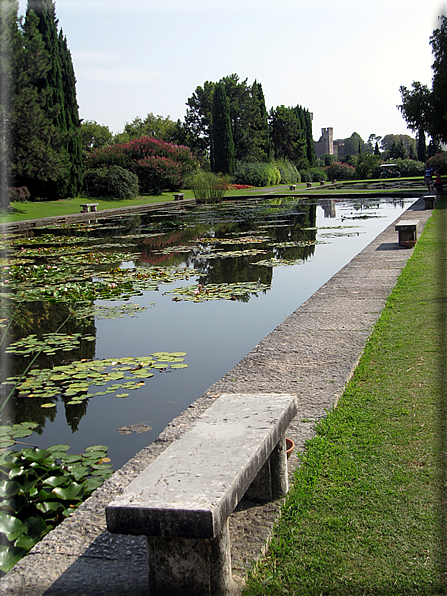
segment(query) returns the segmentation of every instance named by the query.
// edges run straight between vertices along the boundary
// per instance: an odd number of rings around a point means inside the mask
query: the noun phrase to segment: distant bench
[[[97,206],[100,204],[98,203],[89,203],[85,204],[82,204],[80,205],[81,209],[81,213],[96,212],[97,210]]]
[[[403,220],[395,224],[395,230],[398,231],[398,238],[399,246],[406,248],[410,248],[415,246],[417,239],[417,225],[419,222],[419,220]]]
[[[176,201],[183,200],[184,198],[184,193],[177,193],[172,196],[174,196],[174,200]]]
[[[151,596],[224,596],[232,592],[230,545],[228,518],[244,495],[252,499],[271,500],[285,496],[288,490],[285,432],[297,411],[296,395],[287,394],[224,394],[215,401],[183,436],[169,445],[128,487],[123,495],[106,507],[107,526],[110,532],[146,536],[149,568],[149,592]]]

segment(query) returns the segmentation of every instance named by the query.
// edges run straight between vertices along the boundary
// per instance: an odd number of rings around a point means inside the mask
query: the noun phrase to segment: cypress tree
[[[223,82],[219,82],[215,86],[213,99],[212,120],[212,171],[233,175],[235,166],[235,152],[230,119],[229,103],[225,91],[225,86]]]
[[[419,129],[417,145],[417,159],[420,161],[425,163],[427,158],[427,154],[426,139],[424,130],[422,129],[423,128]]]
[[[261,84],[255,80],[252,86],[251,90],[252,112],[250,116],[250,139],[249,158],[262,162],[268,161],[271,156],[271,147],[268,122],[268,115],[265,104],[265,100]]]
[[[66,38],[60,30],[59,39],[62,70],[62,79],[65,115],[65,119],[68,135],[68,143],[67,147],[70,158],[70,169],[67,192],[69,196],[76,196],[82,185],[82,174],[83,166],[82,145],[81,130],[76,93],[76,80],[72,61]]]
[[[54,198],[72,196],[77,194],[80,189],[82,178],[82,153],[80,131],[80,124],[76,99],[75,79],[73,66],[66,39],[62,32],[58,34],[58,22],[55,11],[55,4],[50,0],[28,0],[28,5],[25,23],[35,14],[38,20],[38,29],[42,37],[43,43],[48,54],[50,67],[47,75],[38,82],[37,89],[45,94],[45,107],[50,118],[64,139],[64,144],[61,150],[61,158],[65,163],[65,172],[56,178],[48,178],[45,185],[41,185],[40,192],[42,197]]]
[[[0,6],[0,203],[2,208],[9,207],[9,198],[8,187],[10,183],[9,177],[11,161],[11,103],[13,95],[15,63],[15,56],[19,43],[20,35],[18,27],[18,0],[3,0]]]
[[[12,156],[11,173],[15,183],[19,186],[27,186],[33,196],[46,196],[49,181],[63,179],[66,174],[66,161],[63,149],[65,138],[54,122],[58,109],[56,105],[52,110],[48,106],[49,89],[42,84],[46,79],[51,67],[49,56],[38,28],[38,17],[31,11],[24,24],[23,33],[16,47],[13,72],[14,86],[11,109],[11,148]]]

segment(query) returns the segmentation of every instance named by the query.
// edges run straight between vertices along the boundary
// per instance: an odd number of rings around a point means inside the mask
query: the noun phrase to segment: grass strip
[[[32,220],[56,216],[62,217],[66,215],[81,213],[80,205],[84,203],[98,203],[97,211],[117,208],[174,201],[174,192],[165,192],[155,196],[145,195],[129,199],[88,198],[82,197],[49,201],[12,202],[9,209],[0,210],[0,223],[12,223],[17,221]],[[385,182],[376,180],[368,181],[368,188],[359,190],[353,189],[344,190],[344,184],[354,185],[358,183],[364,186],[366,181],[356,181],[339,182],[333,186],[327,182],[321,187],[319,182],[312,182],[312,195],[316,193],[336,195],[361,194],[367,195],[372,192],[386,196],[403,193],[401,188],[376,188],[376,182]],[[286,184],[269,188],[232,190],[227,191],[224,198],[237,197],[255,197],[258,190],[260,194],[267,194],[273,197],[277,194],[288,194],[290,185]],[[289,196],[297,196],[308,191],[306,183],[295,184],[296,191],[291,192]],[[185,199],[194,199],[194,194],[191,189],[181,190]],[[422,182],[419,190],[425,190]],[[400,181],[405,179],[395,179]]]
[[[86,203],[98,203],[98,211],[117,208],[173,201],[174,199],[173,193],[166,192],[160,195],[154,196],[145,195],[130,199],[117,200],[113,199],[98,198],[90,198],[80,197],[69,199],[63,199],[51,201],[27,202],[13,202],[10,209],[0,211],[0,223],[9,223],[17,221],[39,219],[47,217],[58,216],[62,217],[66,215],[81,213],[80,205]],[[185,195],[185,198],[193,198],[191,190],[191,197]]]
[[[361,360],[338,405],[317,427],[317,434],[306,446],[295,480],[285,504],[268,553],[251,575],[244,592],[245,596],[276,594],[298,595],[443,594],[447,592],[446,574],[447,504],[446,496],[447,408],[446,374],[447,250],[447,202],[445,198],[440,201],[399,279],[368,342]]]

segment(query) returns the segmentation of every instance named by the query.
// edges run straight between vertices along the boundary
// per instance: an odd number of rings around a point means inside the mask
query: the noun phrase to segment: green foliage
[[[199,203],[205,203],[207,202],[216,203],[221,201],[230,182],[231,178],[228,176],[217,175],[210,172],[199,172],[188,180],[188,185],[193,191],[195,199]]]
[[[282,184],[296,184],[301,182],[301,178],[296,166],[286,159],[282,159],[275,162],[278,169],[280,173],[280,180]]]
[[[310,171],[311,170],[302,170],[299,172],[300,174],[301,181],[307,183],[312,182],[312,175]]]
[[[431,91],[427,86],[417,81],[413,82],[411,90],[404,86],[399,87],[403,103],[398,106],[410,130],[428,132],[434,140],[447,142],[447,110],[445,100],[447,92],[447,17],[443,14],[440,18],[440,27],[434,31],[430,39],[434,61],[432,66],[434,73]]]
[[[294,163],[300,169],[307,169],[309,162],[307,154],[307,130],[304,123],[304,116],[301,109],[282,106],[278,106],[275,110],[271,110],[269,116],[270,130],[271,138],[274,154],[276,159],[288,159]]]
[[[221,79],[229,105],[229,114],[234,145],[236,161],[268,161],[271,157],[271,145],[269,133],[268,118],[262,86],[256,80],[251,86],[247,84],[247,80],[240,81],[237,74],[232,74]],[[199,86],[188,100],[184,125],[179,131],[184,141],[198,158],[202,165],[207,165],[211,151],[213,120],[213,106],[216,83],[207,80],[203,86]]]
[[[93,170],[87,171],[84,176],[84,186],[87,196],[92,197],[105,197],[117,199],[122,199],[131,198],[137,196],[139,191],[139,180],[137,175],[116,165],[112,165],[110,168]]]
[[[169,143],[150,137],[144,137],[122,145],[114,145],[94,150],[85,155],[86,168],[92,170],[117,165],[134,173],[138,176],[141,192],[148,193],[158,193],[166,189],[174,190],[179,188],[191,174],[197,170],[197,164],[189,148]]]
[[[327,180],[327,174],[325,170],[321,168],[315,167],[316,168],[312,168],[309,170],[310,176],[311,174],[312,181],[316,182],[325,181]]]
[[[25,22],[25,31],[29,20],[35,21],[48,57],[49,69],[44,76],[31,85],[31,89],[36,89],[42,93],[43,108],[50,121],[60,135],[60,147],[52,147],[57,151],[61,166],[63,170],[59,176],[52,176],[45,179],[41,176],[33,185],[34,176],[39,176],[39,170],[30,178],[21,181],[30,188],[32,196],[39,196],[43,198],[64,198],[70,196],[76,196],[82,184],[82,154],[80,130],[80,123],[76,98],[75,78],[73,66],[66,39],[58,29],[58,22],[55,12],[55,6],[51,0],[28,0],[28,7]],[[31,52],[30,59],[35,59],[35,54]],[[37,133],[33,129],[31,138]],[[20,118],[24,118],[23,114],[19,113]]]
[[[150,112],[143,121],[140,117],[137,117],[130,123],[125,124],[123,132],[123,136],[122,140],[118,134],[117,141],[120,142],[126,138],[126,142],[148,136],[163,140],[164,141],[170,143],[176,143],[178,139],[178,131],[177,124],[168,117],[164,117],[160,115],[155,115]]]
[[[350,180],[354,178],[355,172],[355,168],[348,164],[339,162],[334,162],[327,168],[326,172],[329,180]]]
[[[397,168],[403,177],[423,176],[425,169],[424,163],[416,160],[408,159],[396,159]]]
[[[274,162],[268,163],[238,162],[236,165],[235,182],[239,184],[245,184],[259,187],[275,185],[280,183],[281,177],[279,169]]]
[[[444,154],[437,154],[432,157],[428,160],[429,166],[433,168],[433,170],[438,172],[442,175],[447,175],[447,154],[443,153]]]
[[[21,187],[11,187],[8,189],[10,201],[15,202],[25,202],[29,200],[31,195],[27,187],[23,186]]]
[[[1,5],[0,16],[0,203],[2,208],[9,207],[10,202],[8,188],[11,183],[10,179],[12,134],[10,106],[15,82],[15,68],[16,48],[18,44],[19,34],[17,12],[19,3],[15,0],[4,0]]]
[[[344,147],[345,155],[359,155],[360,150],[364,143],[362,138],[358,133],[354,132],[349,138],[344,139]]]
[[[373,154],[369,153],[363,153],[358,156],[355,167],[354,173],[355,179],[368,179],[380,177],[379,157]]]
[[[11,177],[18,186],[27,186],[31,192],[32,197],[45,197],[48,186],[67,176],[67,162],[63,153],[64,137],[54,121],[58,107],[51,108],[47,106],[47,97],[50,92],[47,88],[40,88],[41,82],[45,80],[51,68],[49,56],[38,28],[38,17],[31,11],[24,24],[23,31],[16,44],[13,75],[15,83],[11,109],[11,132],[12,138]]]
[[[426,137],[423,129],[419,129],[417,139],[417,159],[420,161],[425,163],[427,156]]]
[[[211,151],[211,169],[216,172],[233,175],[235,166],[235,150],[232,129],[230,120],[229,103],[226,95],[224,83],[220,82],[215,85],[213,100],[213,106],[212,115],[213,121]]]
[[[107,126],[103,126],[92,120],[86,120],[81,123],[81,130],[82,148],[84,152],[92,151],[91,150],[108,146],[113,142],[113,134]]]
[[[78,110],[76,95],[74,71],[66,39],[58,29],[54,5],[51,0],[29,0],[25,21],[18,22],[16,4],[14,16],[13,3],[8,1],[8,11],[2,12],[1,35],[5,38],[9,59],[1,61],[2,95],[2,105],[7,95],[10,106],[8,120],[0,134],[0,165],[4,164],[1,177],[10,176],[10,185],[28,187],[32,198],[62,198],[76,195],[81,186],[82,170],[82,157]],[[3,157],[8,152],[7,164]]]
[[[0,497],[2,501],[0,512],[0,571],[4,574],[21,558],[46,534],[72,513],[82,502],[112,474],[111,466],[107,464],[107,448],[103,446],[88,447],[85,453],[77,455],[68,455],[69,445],[57,445],[47,449],[27,448],[17,451],[3,451],[0,455]],[[0,426],[0,440],[14,443],[17,438],[29,435],[36,424],[30,423],[23,423],[14,427]]]

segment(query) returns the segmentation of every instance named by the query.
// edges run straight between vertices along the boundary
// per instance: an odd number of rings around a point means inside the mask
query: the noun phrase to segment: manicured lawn
[[[98,203],[97,211],[116,208],[164,202],[175,200],[172,192],[165,192],[159,195],[153,196],[146,195],[126,200],[100,199],[89,199],[79,197],[71,199],[51,201],[16,203],[12,203],[10,210],[0,210],[0,223],[6,223],[18,221],[38,219],[45,217],[58,216],[80,213],[80,204],[85,203]],[[370,189],[357,190],[353,188],[344,191],[344,183],[338,183],[333,186],[328,181],[322,187],[319,182],[312,183],[312,194],[318,192],[335,194],[339,193],[346,194],[360,193],[367,194],[372,191],[381,193],[388,196],[395,192],[400,192],[400,189],[375,189],[374,181],[371,181]],[[289,194],[294,195],[294,191],[290,192],[289,184],[272,187],[258,189],[260,194]],[[256,188],[226,191],[226,197],[250,197],[256,195]],[[296,184],[296,192],[307,191],[306,183]],[[194,195],[192,190],[182,190],[186,199],[193,199]],[[350,185],[357,183],[364,185],[366,181],[349,181]]]
[[[338,406],[318,427],[317,436],[308,444],[268,553],[249,580],[244,595],[365,595],[446,594],[447,512],[446,463],[447,443],[446,334],[447,302],[447,201],[445,197],[438,205],[398,282],[368,343],[360,363]]]
[[[63,216],[69,214],[81,213],[80,205],[83,203],[99,203],[98,210],[111,209],[118,207],[125,207],[135,205],[146,204],[170,201],[174,201],[173,193],[164,193],[157,196],[141,196],[134,199],[122,200],[118,200],[76,198],[63,200],[19,203],[12,203],[11,210],[9,213],[1,212],[0,217],[0,223],[6,223],[10,222],[54,216]],[[185,198],[193,198],[192,191],[185,191]]]

